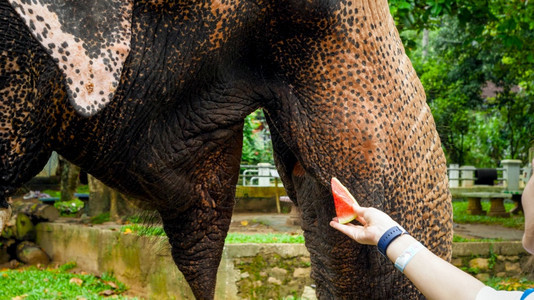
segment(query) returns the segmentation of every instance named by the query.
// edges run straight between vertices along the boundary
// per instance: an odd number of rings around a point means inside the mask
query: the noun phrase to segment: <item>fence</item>
[[[260,163],[256,165],[241,165],[240,177],[238,183],[243,186],[277,186],[280,181],[278,172],[275,166],[268,163]]]
[[[447,170],[448,172],[449,184],[451,188],[465,187],[469,187],[480,184],[485,185],[494,185],[496,181],[498,186],[502,186],[504,190],[511,191],[518,191],[523,189],[526,183],[532,174],[532,167],[530,163],[524,167],[521,167],[521,160],[504,160],[500,162],[503,167],[490,169],[482,169],[471,166],[460,166],[456,164],[450,164]]]

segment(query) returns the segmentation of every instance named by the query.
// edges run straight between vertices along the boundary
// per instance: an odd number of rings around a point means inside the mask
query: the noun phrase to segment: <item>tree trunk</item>
[[[89,187],[89,200],[85,209],[85,213],[89,216],[95,216],[104,213],[110,213],[111,220],[115,221],[119,221],[122,217],[135,214],[140,211],[128,197],[108,187],[100,181],[92,176],[88,175]]]
[[[110,208],[110,189],[100,181],[92,176],[88,175],[89,194],[89,198],[85,212],[90,216],[95,216],[104,213],[109,212]]]
[[[62,166],[61,181],[61,201],[68,201],[72,200],[77,187],[79,184],[79,180],[80,168],[77,166],[69,162],[62,158],[61,159]]]

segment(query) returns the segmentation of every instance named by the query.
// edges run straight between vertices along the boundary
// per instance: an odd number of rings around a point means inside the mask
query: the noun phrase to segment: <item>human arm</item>
[[[423,247],[412,259],[406,266],[404,273],[425,296],[429,299],[475,299],[478,293],[485,285],[477,279],[455,267],[437,256],[427,249]],[[361,244],[377,245],[380,238],[390,227],[399,225],[386,214],[374,208],[354,207],[355,210],[359,217],[357,219],[362,225],[347,224],[345,225],[338,223],[336,218],[330,222],[331,226],[340,231]],[[386,252],[387,257],[393,262],[411,245],[417,242],[416,239],[409,235],[404,234],[392,241]]]
[[[534,254],[534,176],[531,176],[524,189],[522,195],[522,205],[525,218],[525,226],[524,235],[522,240],[523,246],[528,253]],[[534,158],[531,165],[534,167]]]

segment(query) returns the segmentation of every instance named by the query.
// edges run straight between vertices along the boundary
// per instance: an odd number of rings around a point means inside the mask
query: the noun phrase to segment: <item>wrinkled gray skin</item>
[[[449,260],[452,234],[450,196],[447,187],[445,161],[421,84],[403,50],[386,1],[341,0],[337,1],[312,0],[160,1],[125,1],[95,0],[89,5],[76,2],[52,7],[63,23],[55,27],[47,23],[54,18],[36,18],[44,12],[20,4],[53,2],[44,0],[35,2],[0,0],[0,201],[1,215],[6,216],[7,197],[42,168],[53,149],[108,185],[139,199],[160,212],[177,267],[183,272],[197,298],[206,300],[214,296],[215,278],[231,216],[240,162],[244,116],[263,106],[272,132],[277,167],[290,197],[301,208],[306,241],[312,260],[312,274],[320,299],[418,299],[421,294],[372,247],[359,245],[327,226],[335,213],[329,185],[330,177],[338,177],[364,206],[375,206],[388,213],[437,254]]]

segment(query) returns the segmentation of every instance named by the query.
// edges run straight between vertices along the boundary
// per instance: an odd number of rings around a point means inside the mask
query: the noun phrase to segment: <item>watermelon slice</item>
[[[333,195],[336,212],[339,222],[339,223],[344,224],[350,222],[355,219],[357,215],[353,208],[353,204],[360,206],[345,186],[344,187],[337,178],[333,177],[331,180],[331,187]]]

